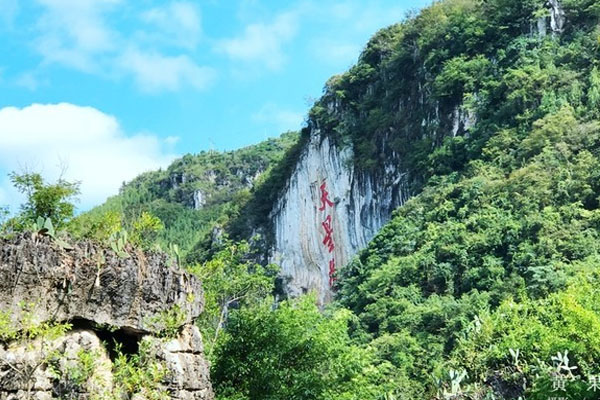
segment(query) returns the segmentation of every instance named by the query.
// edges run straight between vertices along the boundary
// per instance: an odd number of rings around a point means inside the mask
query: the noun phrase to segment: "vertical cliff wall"
[[[331,274],[347,263],[356,252],[365,247],[368,242],[390,218],[392,211],[408,198],[407,174],[397,168],[395,155],[391,155],[386,163],[374,174],[359,172],[353,165],[353,152],[351,147],[339,147],[327,136],[323,136],[315,129],[288,182],[286,189],[278,200],[271,214],[274,232],[274,244],[270,261],[279,264],[286,294],[296,296],[314,289],[318,292],[320,303],[331,300]],[[331,241],[326,240],[330,233]]]
[[[528,3],[515,8],[512,20],[505,20],[507,13],[498,13],[498,18],[490,21],[486,31],[473,28],[474,22],[463,17],[481,12],[495,15],[492,3],[482,7],[476,2],[437,2],[414,19],[379,31],[367,44],[357,63],[348,71],[327,81],[323,95],[311,109],[303,138],[308,139],[270,213],[273,236],[269,260],[280,265],[284,292],[292,297],[316,288],[321,302],[327,302],[332,297],[330,273],[342,268],[377,232],[390,219],[392,211],[414,194],[433,176],[462,170],[477,152],[477,141],[497,128],[478,124],[478,119],[489,117],[490,111],[500,113],[499,121],[513,117],[505,110],[490,110],[486,102],[499,100],[489,97],[489,88],[481,82],[493,82],[503,73],[498,60],[488,56],[495,50],[488,45],[491,37],[502,52],[510,35],[518,36],[529,32],[532,40],[543,40],[547,31],[556,36],[565,32],[568,14],[559,0],[552,0],[537,4]],[[446,24],[459,34],[433,38],[430,28],[435,23]],[[483,53],[474,57],[466,51],[465,40]],[[323,185],[332,203],[322,208]],[[500,32],[497,27],[509,24],[510,32]],[[540,16],[542,4],[548,9]],[[430,36],[423,37],[424,31],[431,32]],[[442,22],[440,15],[448,16]]]
[[[466,136],[476,121],[476,115],[463,102],[463,93],[436,93],[435,75],[425,68],[425,57],[414,42],[404,39],[412,27],[399,24],[379,31],[368,43],[355,66],[345,73],[331,78],[325,86],[324,94],[311,109],[303,138],[308,139],[270,214],[273,236],[270,260],[280,265],[284,293],[294,296],[316,289],[322,304],[332,298],[331,273],[342,269],[359,250],[363,249],[390,218],[393,211],[418,190],[431,171],[426,166],[432,153],[448,138]],[[333,204],[320,211],[323,183]],[[327,241],[330,233],[334,245],[333,250]]]

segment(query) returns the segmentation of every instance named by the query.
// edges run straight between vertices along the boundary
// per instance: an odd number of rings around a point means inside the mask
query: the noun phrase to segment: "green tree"
[[[241,309],[231,313],[227,326],[225,339],[218,345],[214,367],[211,374],[219,399],[240,399],[256,400],[260,399],[281,400],[299,399],[356,400],[382,399],[388,388],[381,378],[380,372],[371,364],[372,358],[370,351],[352,345],[348,333],[348,325],[351,315],[347,310],[338,310],[332,313],[322,313],[316,305],[314,296],[307,296],[300,299],[283,302],[276,306],[270,298],[258,307]]]
[[[600,72],[597,67],[594,67],[590,74],[590,79],[589,83],[588,96],[589,107],[596,117],[600,117]]]
[[[277,271],[277,267],[273,265],[265,267],[252,262],[248,259],[249,251],[249,246],[247,242],[235,243],[225,239],[220,251],[210,260],[202,264],[198,264],[188,269],[202,279],[205,295],[205,309],[199,321],[200,326],[203,331],[208,354],[212,355],[213,348],[220,338],[220,333],[228,318],[230,308],[252,307],[258,304],[274,291],[274,277]]]
[[[134,220],[132,225],[131,242],[145,249],[149,249],[153,243],[154,243],[159,232],[165,228],[161,220],[157,217],[144,210],[138,218]]]
[[[46,183],[40,173],[27,173],[19,174],[13,172],[8,175],[16,189],[26,196],[26,201],[21,207],[21,213],[17,218],[17,222],[16,226],[21,228],[32,221],[36,221],[38,217],[47,218],[51,219],[54,226],[58,229],[64,227],[67,222],[73,217],[75,208],[74,202],[79,192],[80,182],[68,182],[62,178],[58,179],[55,183]]]

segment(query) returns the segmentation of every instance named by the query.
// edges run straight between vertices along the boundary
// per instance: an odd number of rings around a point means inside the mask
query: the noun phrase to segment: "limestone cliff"
[[[213,398],[207,363],[204,358],[200,333],[193,323],[203,310],[203,295],[201,283],[194,277],[177,269],[164,254],[154,253],[147,254],[130,249],[127,257],[120,257],[89,242],[80,242],[67,251],[48,237],[25,233],[18,238],[0,241],[0,399],[95,398],[110,398],[125,389],[117,388],[115,375],[124,373],[115,369],[115,354],[118,349],[129,358],[142,348],[147,369],[156,368],[157,390],[173,398],[202,400]],[[64,334],[54,335],[46,328],[58,323],[67,323]],[[93,354],[93,360],[86,363],[86,354]],[[137,387],[137,394],[142,396],[145,389]]]
[[[366,174],[352,168],[352,151],[350,147],[340,148],[327,137],[322,137],[318,131],[312,134],[311,139],[302,154],[283,194],[277,202],[271,216],[274,229],[274,244],[271,261],[280,265],[285,292],[292,297],[316,288],[321,303],[329,301],[331,296],[331,275],[335,269],[344,266],[356,252],[365,247],[370,240],[389,219],[393,210],[405,201],[409,195],[406,174],[396,167],[393,154],[386,162],[380,174]],[[323,204],[325,191],[332,204]],[[328,230],[331,230],[331,246],[327,242]]]
[[[455,4],[450,2],[435,5],[413,23],[396,25],[379,31],[366,46],[357,63],[346,73],[332,78],[327,82],[323,96],[315,104],[309,114],[302,150],[278,195],[269,216],[272,238],[268,252],[270,261],[280,265],[283,293],[294,296],[316,289],[322,304],[331,298],[332,276],[366,245],[391,217],[393,211],[421,189],[430,177],[460,170],[469,150],[460,147],[477,131],[478,112],[483,96],[478,85],[448,84],[456,69],[467,61],[462,55],[452,60],[441,59],[432,64],[428,49],[409,37],[419,37],[421,23],[428,24],[434,13],[446,7],[465,7],[463,13],[475,12],[475,3]],[[549,0],[542,17],[536,17],[540,11],[523,9],[522,26],[515,24],[515,34],[523,33],[536,23],[540,37],[548,30],[554,35],[562,34],[566,28],[567,17],[560,0]],[[481,57],[471,62],[475,69],[492,69],[495,61]],[[451,141],[457,153],[451,159],[435,152]],[[323,186],[332,203],[322,210]]]

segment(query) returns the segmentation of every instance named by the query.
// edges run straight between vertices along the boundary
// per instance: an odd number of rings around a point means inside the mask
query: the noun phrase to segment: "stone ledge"
[[[203,307],[203,293],[200,281],[193,276],[172,266],[165,253],[145,253],[131,249],[129,258],[120,258],[114,252],[102,248],[89,241],[75,243],[72,250],[64,250],[48,237],[42,237],[28,233],[11,240],[0,240],[0,310],[7,311],[16,317],[22,313],[22,302],[33,306],[30,310],[40,322],[49,320],[66,321],[77,319],[85,319],[98,324],[106,324],[139,333],[159,333],[151,321],[176,306],[185,314],[182,325],[190,323],[201,314]]]

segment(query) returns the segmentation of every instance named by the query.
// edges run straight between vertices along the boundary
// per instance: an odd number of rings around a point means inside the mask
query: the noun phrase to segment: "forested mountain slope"
[[[399,398],[546,399],[555,395],[574,399],[595,398],[593,382],[600,370],[599,236],[600,162],[600,51],[599,3],[589,0],[540,1],[488,0],[450,0],[437,3],[407,21],[379,32],[368,44],[357,65],[346,74],[329,80],[324,97],[311,110],[306,142],[320,138],[314,148],[321,150],[324,143],[350,149],[354,175],[385,176],[385,164],[392,159],[397,173],[404,174],[412,198],[395,212],[392,219],[359,255],[337,274],[335,310],[349,309],[350,338],[338,333],[338,340],[347,343],[348,368],[360,371],[361,388],[349,388],[335,371],[340,393],[333,395],[325,388],[317,394],[294,394],[301,398]],[[251,349],[259,336],[257,319],[241,312],[229,328],[230,337],[221,347],[214,377],[221,392],[235,388],[250,398],[286,398],[259,394],[254,387],[268,375],[250,376],[243,367],[259,366],[254,357],[264,353]],[[257,335],[242,348],[236,338]],[[288,311],[280,311],[279,323],[285,323]],[[312,200],[319,206],[318,187]]]
[[[207,296],[207,319],[200,321],[209,342],[214,388],[220,399],[545,399],[564,396],[573,399],[595,398],[591,377],[600,374],[600,109],[600,3],[594,0],[444,0],[376,34],[366,46],[356,66],[327,82],[323,97],[310,109],[307,126],[293,145],[292,137],[276,152],[278,161],[251,190],[224,189],[223,196],[176,174],[160,172],[142,177],[124,188],[117,203],[132,195],[136,205],[160,204],[148,209],[173,230],[164,239],[188,249],[189,268],[205,280]],[[281,266],[279,288],[301,299],[276,303],[266,294],[273,290],[273,270],[253,263],[247,253],[257,251]],[[263,234],[251,244],[217,240],[210,234],[215,222],[237,240]],[[202,199],[223,199],[199,215],[189,207],[200,203],[196,190],[201,190]],[[210,181],[210,172],[195,175]],[[166,224],[173,214],[180,223]],[[322,310],[314,305],[334,301]],[[316,289],[316,297],[302,297]]]
[[[302,146],[288,175],[266,200],[260,196],[258,201],[271,206],[255,217],[253,208],[242,214],[247,226],[255,230],[265,223],[267,259],[280,265],[284,288],[287,293],[296,295],[316,289],[322,302],[331,297],[332,273],[342,268],[355,253],[362,248],[389,219],[393,210],[422,189],[430,178],[464,171],[472,160],[480,159],[490,139],[500,135],[521,138],[530,132],[535,121],[570,107],[574,118],[585,123],[598,115],[599,72],[596,63],[598,47],[597,23],[598,5],[590,1],[463,1],[440,1],[406,22],[384,29],[375,35],[366,46],[357,64],[347,72],[328,81],[323,96],[310,111],[307,126],[302,133]]]
[[[157,244],[165,251],[172,245],[178,245],[182,258],[204,258],[203,254],[190,254],[194,246],[203,241],[210,240],[214,228],[217,235],[221,227],[238,216],[241,205],[246,203],[254,184],[264,178],[263,174],[269,171],[297,141],[298,135],[291,132],[255,145],[229,152],[206,151],[195,155],[188,154],[173,162],[167,169],[145,173],[123,185],[118,195],[108,199],[106,203],[76,218],[72,225],[78,236],[90,237],[99,236],[107,237],[122,226],[131,232],[141,225],[146,226],[144,242],[149,247]]]

